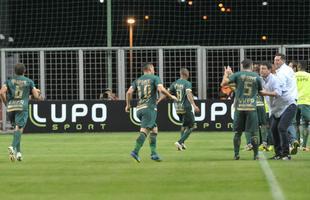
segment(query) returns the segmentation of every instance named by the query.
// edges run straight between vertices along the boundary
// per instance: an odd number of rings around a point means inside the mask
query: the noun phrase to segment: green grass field
[[[241,160],[237,161],[232,160],[233,154],[231,133],[193,133],[187,142],[188,150],[181,152],[176,151],[174,144],[179,134],[175,133],[161,133],[158,137],[158,151],[164,161],[159,163],[150,160],[148,143],[145,144],[141,152],[142,163],[136,163],[130,158],[129,154],[133,147],[137,134],[112,133],[114,134],[56,134],[22,135],[22,145],[24,161],[12,163],[8,160],[7,149],[12,137],[11,135],[0,135],[0,200],[34,200],[41,199],[60,200],[101,199],[106,200],[113,199],[143,199],[166,200],[229,199],[254,199],[264,200],[273,199],[268,182],[258,161],[252,161],[252,152],[241,151]],[[300,152],[290,161],[268,161],[271,168],[283,192],[286,199],[309,199],[310,177],[310,153]],[[270,157],[273,153],[265,153],[266,157]]]

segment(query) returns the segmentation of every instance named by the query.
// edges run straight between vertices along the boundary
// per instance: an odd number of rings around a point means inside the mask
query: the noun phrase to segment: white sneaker
[[[181,144],[179,142],[175,142],[175,146],[176,146],[178,151],[182,151],[183,149],[181,148],[183,148]]]
[[[17,161],[22,161],[22,156],[21,152],[17,152],[16,157]]]
[[[14,148],[11,146],[8,147],[9,158],[13,163],[16,159]]]

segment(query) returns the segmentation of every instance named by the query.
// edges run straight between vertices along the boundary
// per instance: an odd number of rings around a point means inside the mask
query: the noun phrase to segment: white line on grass
[[[281,188],[273,173],[272,169],[271,169],[269,164],[264,154],[260,152],[259,154],[261,159],[259,161],[261,167],[265,175],[269,185],[274,200],[285,200],[285,198]]]

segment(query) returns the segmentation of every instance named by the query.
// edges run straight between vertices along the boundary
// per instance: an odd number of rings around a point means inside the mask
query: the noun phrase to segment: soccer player
[[[256,103],[258,92],[262,90],[262,85],[260,77],[254,72],[252,72],[253,64],[252,60],[246,59],[241,62],[242,69],[241,71],[233,74],[230,67],[225,68],[224,74],[221,86],[227,85],[230,83],[236,83],[235,98],[235,111],[234,115],[233,128],[235,132],[233,141],[234,147],[234,159],[239,161],[240,157],[239,153],[241,140],[242,131],[251,136],[251,143],[253,147],[254,156],[253,159],[256,160],[258,159],[258,138],[257,134],[258,124],[258,120],[256,108]]]
[[[34,82],[30,79],[24,76],[26,70],[25,65],[21,63],[17,63],[14,68],[15,72],[15,76],[5,82],[0,91],[0,97],[7,107],[7,111],[12,118],[15,127],[12,145],[8,147],[10,161],[15,161],[16,160],[20,161],[22,160],[21,147],[21,135],[27,122],[28,116],[28,111],[29,95],[32,94],[35,99],[41,100],[43,99],[40,94],[40,90],[35,87]]]
[[[256,102],[257,108],[258,122],[260,137],[262,140],[260,143],[259,150],[264,151],[262,150],[268,151],[267,142],[267,127],[266,112],[265,108],[264,97],[259,94],[257,96],[257,104]],[[246,138],[247,144],[245,147],[245,150],[249,151],[253,149],[253,147],[251,143],[251,139],[249,134],[245,134]],[[253,65],[253,72],[256,72],[259,76],[260,72],[260,64],[257,63]],[[262,78],[261,81],[262,83]]]
[[[262,150],[268,151],[267,138],[267,122],[266,115],[265,102],[264,97],[259,94],[258,96],[257,94],[257,111],[258,119],[259,131],[261,139],[259,150],[264,151]],[[255,72],[260,76],[260,65],[258,63],[254,69]],[[262,83],[263,81],[261,77],[260,77]]]
[[[295,73],[296,78],[297,82],[298,96],[298,110],[300,110],[301,114],[301,119],[302,121],[300,125],[300,131],[302,135],[303,140],[302,145],[302,150],[305,151],[310,151],[310,150],[307,146],[308,137],[310,130],[310,90],[309,92],[310,84],[310,73],[306,72],[305,65],[306,64],[303,64],[299,66],[298,72]]]
[[[182,68],[180,71],[180,79],[179,79],[172,83],[168,91],[172,93],[172,94],[176,94],[177,99],[174,103],[176,109],[176,113],[177,113],[182,122],[181,132],[181,136],[180,138],[175,144],[178,150],[181,151],[186,149],[185,142],[188,138],[191,133],[196,127],[197,125],[196,126],[194,115],[192,111],[192,106],[193,106],[195,113],[200,112],[200,110],[195,104],[192,92],[192,83],[188,81],[189,76],[189,72],[186,68]],[[158,101],[157,103],[159,103],[166,96],[162,96]]]
[[[137,90],[139,101],[137,107],[137,115],[141,122],[140,134],[136,140],[136,144],[134,149],[130,155],[138,162],[140,162],[139,152],[144,143],[145,140],[149,133],[149,137],[151,152],[151,159],[155,161],[162,161],[156,151],[156,139],[158,132],[156,121],[157,113],[157,107],[156,103],[157,99],[157,91],[167,96],[172,99],[177,100],[177,98],[169,93],[163,86],[162,82],[158,76],[154,75],[154,66],[148,63],[144,65],[143,70],[144,74],[134,81],[130,87],[127,91],[126,96],[126,104],[125,111],[129,112],[131,107],[130,102],[131,101],[133,92]]]

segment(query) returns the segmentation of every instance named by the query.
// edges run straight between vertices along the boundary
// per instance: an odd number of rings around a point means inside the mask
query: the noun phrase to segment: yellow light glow
[[[143,19],[148,20],[149,18],[149,16],[147,15],[143,17],[145,18]]]
[[[128,18],[127,21],[128,24],[134,24],[135,23],[135,19],[133,18]]]
[[[223,6],[221,9],[221,12],[225,12],[226,10]]]
[[[224,6],[223,3],[219,3],[218,6],[221,8]]]
[[[208,18],[208,16],[204,15],[203,18],[203,20],[207,20]]]

